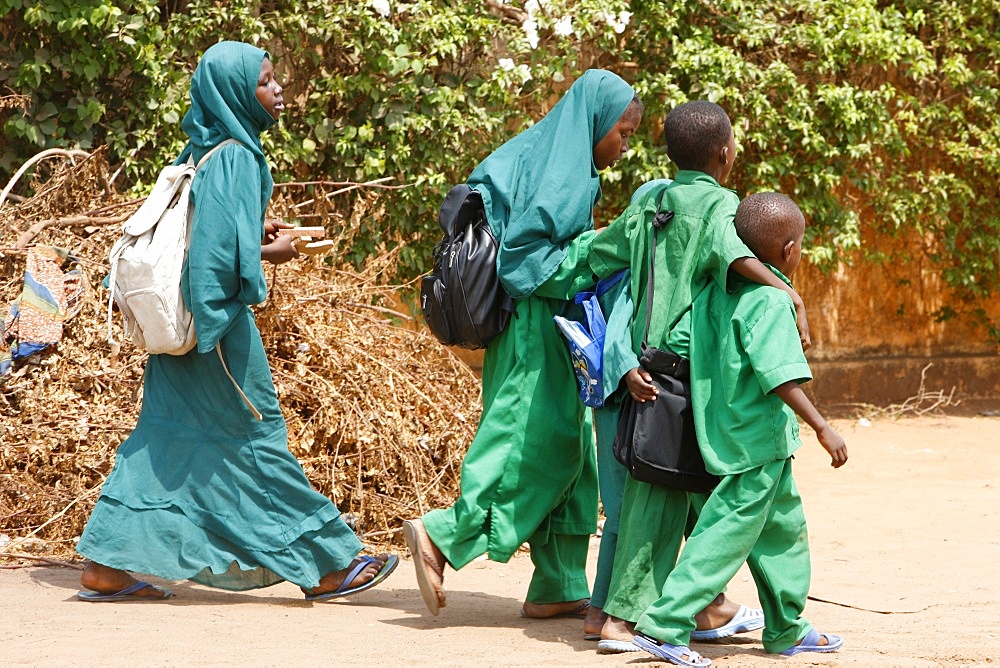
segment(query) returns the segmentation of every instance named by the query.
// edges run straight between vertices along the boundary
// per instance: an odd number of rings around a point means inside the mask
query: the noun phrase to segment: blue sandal
[[[838,650],[843,644],[843,639],[837,635],[829,634],[820,634],[815,629],[811,629],[804,638],[796,645],[780,653],[781,655],[790,656],[805,652],[832,652]],[[823,645],[819,644],[821,637],[827,639],[827,644]]]
[[[636,646],[657,657],[676,665],[685,666],[691,668],[705,668],[711,665],[711,661],[686,646],[679,646],[657,640],[637,633],[632,641]]]
[[[89,590],[82,590],[77,593],[77,599],[90,602],[118,602],[127,600],[142,601],[161,601],[173,595],[170,590],[156,586],[144,581],[139,581],[134,584],[120,591],[109,594],[102,594],[98,592]],[[160,596],[143,596],[137,595],[137,592],[146,588],[151,588],[160,593]]]
[[[388,577],[398,565],[400,559],[395,555],[390,555],[373,579],[358,586],[350,588],[348,586],[369,565],[378,561],[375,557],[367,556],[358,556],[358,562],[345,577],[340,587],[335,590],[318,594],[305,594],[306,601],[325,601],[358,593],[376,586]]]
[[[692,631],[690,637],[692,641],[714,640],[752,631],[763,628],[765,624],[763,609],[751,608],[741,604],[737,612],[729,622],[718,628]]]

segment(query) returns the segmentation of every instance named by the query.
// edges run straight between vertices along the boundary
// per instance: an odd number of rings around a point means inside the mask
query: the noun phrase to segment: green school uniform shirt
[[[691,391],[696,430],[707,471],[717,475],[730,475],[744,472],[791,456],[801,445],[798,422],[793,410],[772,391],[787,381],[806,382],[812,377],[799,340],[794,306],[788,294],[775,288],[739,279],[733,279],[737,286],[732,295],[713,283],[698,296],[691,308],[679,321],[670,334],[667,347],[691,361]],[[788,279],[771,266],[777,276],[790,285]]]
[[[671,328],[688,308],[696,296],[712,281],[725,288],[729,264],[742,257],[753,257],[752,253],[739,238],[732,223],[740,198],[732,191],[724,188],[708,175],[699,171],[680,170],[664,194],[660,210],[674,210],[674,217],[666,227],[657,233],[655,293],[648,342],[651,346],[662,347]],[[639,353],[644,334],[648,275],[649,250],[652,244],[652,222],[656,209],[656,201],[662,189],[650,188],[639,196],[612,224],[598,234],[591,247],[588,260],[593,273],[603,278],[622,268],[631,269],[631,286],[634,311],[632,326],[632,346],[635,353]]]

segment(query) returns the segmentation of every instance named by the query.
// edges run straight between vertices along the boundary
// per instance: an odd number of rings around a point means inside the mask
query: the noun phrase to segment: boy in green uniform
[[[654,254],[658,279],[651,316],[648,345],[663,347],[668,331],[709,283],[725,287],[730,269],[749,280],[785,289],[797,307],[803,347],[810,345],[802,299],[752,255],[731,224],[740,198],[720,185],[728,179],[737,155],[731,121],[722,107],[707,101],[691,101],[672,110],[663,125],[668,156],[680,168],[670,186],[651,187],[638,190],[632,204],[593,242],[588,262],[596,275],[603,278],[623,268],[631,269],[631,301],[635,306],[631,321],[632,368],[624,376],[635,401],[655,400],[653,387],[638,369],[638,356],[644,334],[647,292],[647,272],[652,242],[652,221],[662,192],[661,209],[675,211],[675,216],[660,237]],[[632,627],[644,610],[660,596],[662,584],[675,562],[689,517],[689,494],[626,479],[616,548],[608,597],[603,609],[609,616],[602,629],[599,652],[632,651]],[[721,595],[699,620],[702,629],[713,629],[712,638],[760,628],[763,622],[760,612],[727,603]],[[598,441],[604,432],[598,419]]]
[[[848,461],[845,441],[827,424],[799,387],[812,376],[797,339],[794,308],[785,292],[737,279],[733,294],[712,283],[670,332],[667,348],[691,361],[692,401],[697,436],[707,469],[722,479],[706,501],[676,566],[666,579],[661,597],[646,610],[636,625],[635,644],[662,659],[684,666],[709,666],[711,662],[688,648],[695,614],[725,586],[746,560],[756,581],[765,616],[764,647],[769,653],[832,652],[844,643],[838,636],[818,633],[800,616],[806,603],[810,577],[809,553],[804,512],[792,475],[791,456],[801,444],[796,414],[813,428],[836,469]],[[799,264],[804,227],[804,216],[788,197],[775,192],[751,195],[738,206],[735,228],[745,243],[784,282]]]

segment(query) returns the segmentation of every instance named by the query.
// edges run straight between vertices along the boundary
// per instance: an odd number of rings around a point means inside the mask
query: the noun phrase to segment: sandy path
[[[844,635],[846,647],[834,655],[802,655],[785,661],[790,665],[890,665],[993,664],[1000,658],[1000,419],[958,417],[881,420],[866,428],[842,420],[835,424],[848,443],[851,460],[841,471],[831,470],[820,447],[810,437],[797,459],[796,476],[807,507],[813,559],[813,596],[844,605],[810,601],[805,613],[818,628]],[[579,620],[531,621],[517,616],[532,564],[522,555],[505,565],[482,561],[446,575],[448,605],[437,618],[425,614],[408,557],[385,584],[348,602],[314,605],[302,600],[296,587],[286,584],[246,594],[230,594],[184,583],[172,585],[178,595],[166,603],[89,604],[75,601],[77,571],[35,567],[0,571],[0,665],[320,665],[611,665],[656,663],[645,655],[598,656],[583,638]],[[728,643],[695,646],[719,665],[770,665],[774,659],[761,651],[759,631]],[[750,603],[757,597],[745,567],[729,589],[733,598]]]

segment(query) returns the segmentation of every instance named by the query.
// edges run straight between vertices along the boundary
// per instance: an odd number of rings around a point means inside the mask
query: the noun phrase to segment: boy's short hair
[[[704,171],[713,154],[727,145],[732,134],[732,127],[730,119],[722,107],[706,100],[696,100],[679,105],[670,112],[664,122],[664,136],[669,157],[682,169]]]
[[[750,195],[739,203],[735,216],[734,223],[738,236],[758,258],[764,259],[777,242],[782,246],[799,233],[798,227],[803,219],[802,213],[793,200],[784,194],[776,192],[763,192]]]

